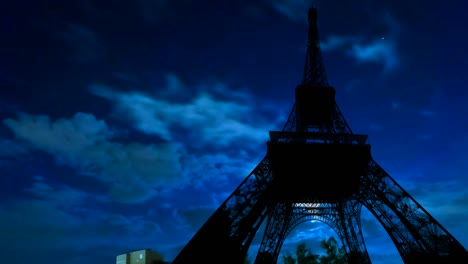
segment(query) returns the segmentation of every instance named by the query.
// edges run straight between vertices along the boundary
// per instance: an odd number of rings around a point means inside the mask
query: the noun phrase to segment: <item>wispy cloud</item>
[[[112,140],[114,133],[103,120],[97,120],[92,114],[78,113],[70,119],[61,118],[53,121],[47,116],[37,116],[22,113],[15,119],[4,119],[4,124],[13,131],[17,138],[29,144],[35,148],[49,153],[55,157],[58,162],[75,167],[83,174],[97,179],[110,185],[109,196],[114,200],[124,202],[133,202],[142,201],[156,194],[157,186],[174,186],[179,183],[183,176],[181,165],[179,161],[181,150],[177,145],[168,143],[147,145],[135,142],[123,144]]]
[[[371,62],[374,63],[383,64],[385,70],[391,70],[395,68],[399,65],[399,58],[395,49],[394,44],[389,41],[381,40],[375,40],[371,42],[364,44],[353,44],[351,48],[348,52],[348,54],[355,58],[358,62],[365,63]]]
[[[232,90],[224,84],[219,82],[208,84],[186,85],[176,76],[168,73],[166,80],[166,85],[155,94],[151,95],[138,91],[131,91],[123,92],[101,85],[94,85],[90,87],[91,93],[109,100],[114,104],[114,116],[129,123],[131,127],[146,134],[157,137],[161,140],[173,142],[182,147],[187,155],[182,155],[180,159],[193,187],[197,188],[203,186],[206,179],[217,182],[217,186],[222,186],[228,183],[229,179],[247,176],[250,172],[262,158],[263,153],[258,151],[263,147],[268,138],[268,128],[272,128],[278,122],[276,112],[279,108],[271,108],[268,103],[259,104],[248,92],[237,90]]]
[[[182,141],[182,137],[197,140],[199,144],[225,146],[241,141],[254,142],[263,142],[267,139],[266,124],[265,120],[248,120],[255,115],[255,106],[247,101],[242,103],[232,98],[224,100],[216,98],[213,94],[206,92],[201,92],[188,102],[175,103],[161,98],[156,98],[140,92],[119,92],[106,87],[94,85],[92,89],[93,93],[110,100],[114,103],[116,111],[131,121],[135,128],[145,133],[156,135],[165,140],[171,140]]]
[[[306,0],[275,0],[273,1],[268,1],[268,4],[271,4],[276,11],[285,16],[289,19],[293,21],[303,22],[307,22],[307,13],[304,11],[307,10],[310,6],[311,8],[311,2]]]
[[[145,201],[163,191],[186,187],[188,183],[194,188],[201,188],[209,178],[219,186],[224,186],[235,177],[246,177],[262,157],[263,153],[258,153],[258,149],[263,147],[268,137],[268,127],[277,121],[272,113],[267,118],[258,113],[257,109],[263,110],[248,93],[230,90],[223,84],[200,85],[196,88],[194,97],[178,98],[174,94],[182,94],[189,90],[176,76],[170,75],[166,87],[157,98],[140,92],[121,92],[102,86],[93,86],[93,93],[113,101],[115,108],[115,114],[141,132],[160,137],[154,144],[145,144],[130,140],[126,135],[115,129],[111,129],[106,121],[97,119],[94,115],[86,113],[78,113],[69,118],[61,118],[54,120],[45,115],[35,115],[20,113],[17,117],[3,120],[4,125],[14,133],[18,141],[4,141],[5,144],[23,145],[28,148],[41,150],[53,156],[58,164],[76,168],[79,177],[91,177],[110,186],[106,195],[112,200],[129,203]],[[6,155],[17,155],[19,150]]]
[[[329,35],[321,44],[321,49],[325,52],[340,50],[344,51],[349,56],[355,59],[359,63],[369,63],[380,64],[384,66],[384,70],[389,71],[398,67],[400,63],[400,58],[393,39],[391,37],[383,38],[375,38],[368,40],[361,37],[345,36]]]
[[[401,28],[399,21],[387,10],[383,9],[378,11],[379,15],[370,17],[377,17],[376,21],[372,21],[373,24],[382,24],[383,27],[381,36],[369,36],[365,33],[371,26],[362,28],[362,24],[355,27],[363,29],[358,33],[349,33],[346,35],[340,35],[332,34],[322,39],[321,48],[324,52],[337,50],[341,50],[354,59],[359,63],[373,63],[383,65],[386,72],[396,69],[400,64],[401,59],[396,45]],[[302,0],[275,0],[273,1],[268,1],[267,5],[271,6],[278,12],[292,21],[307,23],[307,9],[315,5],[319,5],[321,3]]]
[[[320,43],[320,47],[322,51],[326,52],[328,51],[332,51],[344,48],[353,43],[356,42],[360,41],[360,39],[352,36],[340,36],[332,34],[325,39],[325,40]]]
[[[398,37],[400,36],[401,27],[398,21],[386,10],[378,23],[383,23],[382,35],[378,36],[374,35],[369,36],[363,33],[357,33],[342,35],[331,34],[325,37],[324,41],[321,42],[321,48],[324,52],[335,51],[341,51],[353,58],[359,63],[370,63],[383,65],[385,72],[388,72],[396,69],[400,66],[401,58],[397,46]]]

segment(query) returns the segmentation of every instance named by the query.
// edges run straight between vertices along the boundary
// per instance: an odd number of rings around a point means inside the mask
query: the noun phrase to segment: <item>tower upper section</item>
[[[322,59],[320,47],[318,28],[317,21],[317,8],[309,8],[308,13],[308,21],[309,25],[308,30],[308,34],[307,49],[302,85],[315,87],[318,86],[329,86],[324,65]]]
[[[295,107],[296,117],[296,131],[308,131],[310,128],[316,131],[325,132],[332,132],[335,126],[335,122],[338,118],[335,100],[335,89],[328,84],[326,73],[321,54],[317,21],[317,8],[309,8],[308,13],[308,19],[309,23],[307,48],[303,79],[296,89],[296,103]]]

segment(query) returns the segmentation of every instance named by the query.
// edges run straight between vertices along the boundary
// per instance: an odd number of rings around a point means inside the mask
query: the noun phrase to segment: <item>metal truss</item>
[[[326,223],[337,233],[345,248],[349,264],[370,262],[361,229],[360,216],[362,206],[366,207],[377,219],[389,235],[405,263],[468,263],[468,254],[465,248],[387,173],[371,158],[364,161],[363,172],[358,174],[356,180],[360,187],[348,197],[332,202],[301,197],[298,201],[287,202],[278,198],[278,185],[267,154],[264,158],[207,221],[182,250],[172,263],[215,263],[238,264],[243,263],[253,239],[263,221],[267,219],[266,228],[255,263],[276,263],[281,248],[286,237],[292,230],[305,221],[316,220]],[[270,131],[270,141],[285,144],[365,145],[367,135],[354,135],[334,99],[334,88],[329,86],[322,60],[318,37],[316,8],[311,8],[309,12],[308,46],[302,83],[295,89],[321,89],[333,95],[333,105],[327,101],[326,115],[316,109],[318,114],[329,119],[324,122],[302,122],[297,99],[282,131]],[[307,106],[307,101],[303,101],[301,107]]]
[[[467,252],[461,244],[439,223],[412,197],[387,173],[373,160],[369,163],[368,170],[368,175],[362,178],[362,186],[361,191],[358,197],[360,202],[376,217],[385,229],[391,238],[405,263],[468,263],[468,256]]]
[[[245,257],[248,249],[258,229],[268,213],[268,209],[271,201],[271,195],[270,187],[272,180],[272,176],[268,159],[264,158],[240,185],[214,213],[195,235],[183,250],[172,263],[197,263],[202,261],[206,263],[241,263]]]
[[[309,25],[306,58],[302,83],[312,87],[322,87],[329,86],[320,50],[320,46],[318,29],[317,20],[317,10],[314,8],[309,9],[308,17]]]

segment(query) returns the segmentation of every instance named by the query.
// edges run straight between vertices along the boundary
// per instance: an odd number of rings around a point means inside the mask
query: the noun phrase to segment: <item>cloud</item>
[[[397,54],[396,50],[394,46],[390,41],[380,40],[375,40],[371,42],[366,44],[353,44],[351,48],[348,52],[349,55],[355,58],[358,62],[365,63],[371,62],[374,63],[379,63],[384,65],[385,70],[391,70],[395,68],[399,65],[399,58]]]
[[[382,64],[387,72],[398,67],[400,63],[400,58],[394,42],[391,37],[385,38],[367,40],[361,37],[345,36],[330,35],[320,44],[321,48],[324,52],[327,52],[339,50],[343,50],[349,56],[355,59],[359,63],[369,63]]]
[[[174,75],[167,75],[167,86],[154,96],[150,96],[141,92],[119,92],[103,86],[93,86],[92,90],[95,94],[108,99],[115,104],[114,113],[120,120],[128,121],[135,129],[152,136],[160,136],[159,143],[146,145],[126,139],[128,135],[109,127],[106,121],[97,119],[94,115],[86,113],[78,113],[70,118],[61,118],[54,120],[45,115],[35,115],[20,113],[17,117],[3,120],[4,125],[13,132],[18,141],[7,141],[10,143],[21,144],[28,148],[41,150],[51,154],[59,165],[72,167],[77,170],[78,176],[87,176],[102,182],[108,186],[107,196],[113,201],[126,202],[143,202],[159,193],[186,187],[190,184],[191,188],[199,189],[206,184],[216,184],[217,188],[224,188],[241,177],[246,177],[261,159],[264,153],[257,150],[264,148],[268,137],[268,126],[277,122],[276,110],[260,105],[248,93],[241,91],[231,91],[222,83],[187,87]]]
[[[298,243],[304,240],[309,240],[311,239],[319,241],[322,239],[325,239],[331,236],[336,236],[336,234],[331,227],[324,223],[320,221],[312,221],[308,222],[304,222],[302,228],[298,228],[292,231],[288,240],[288,243]]]
[[[254,143],[264,142],[268,139],[267,120],[255,112],[261,109],[248,94],[229,90],[224,85],[216,84],[202,90],[186,101],[175,102],[167,99],[175,90],[181,95],[190,90],[172,75],[168,80],[167,88],[161,93],[159,98],[135,91],[131,92],[124,92],[116,91],[108,87],[93,85],[90,90],[96,95],[108,99],[114,103],[116,114],[129,120],[136,129],[148,134],[156,135],[165,140],[176,141],[196,140],[200,147],[209,145],[215,147],[224,147],[241,142],[246,146],[249,142]]]
[[[214,212],[215,212],[216,208],[210,207],[192,207],[181,211],[179,216],[181,221],[191,229],[196,231],[200,229],[202,226]]]
[[[321,50],[325,52],[330,51],[341,49],[354,42],[359,41],[359,38],[357,38],[350,36],[338,36],[333,34],[328,36],[325,40],[320,43],[320,46]]]
[[[409,194],[416,198],[419,203],[431,214],[437,215],[436,219],[440,218],[443,219],[462,219],[468,217],[468,190],[466,190],[465,185],[461,180],[449,180],[445,179],[445,180],[421,182],[405,181],[401,184],[408,187],[405,188]],[[463,225],[468,231],[468,224]],[[455,225],[453,222],[448,225]]]
[[[27,155],[28,151],[27,147],[19,143],[12,140],[6,139],[1,139],[0,137],[0,158],[11,157],[22,156]]]
[[[273,1],[268,1],[268,4],[273,6],[276,11],[285,16],[289,19],[296,22],[307,22],[307,13],[303,10],[307,10],[311,5],[310,1],[302,0],[275,0]]]
[[[252,156],[242,152],[231,155],[219,152],[213,153],[208,152],[195,155],[186,156],[182,159],[184,164],[191,172],[191,186],[197,188],[201,187],[206,183],[199,180],[204,179],[210,179],[210,184],[220,188],[233,183],[228,180],[232,180],[231,176],[244,178],[253,170],[260,161],[252,158]],[[259,153],[259,157],[263,153]]]
[[[27,192],[33,195],[34,199],[37,199],[51,206],[59,208],[63,208],[70,209],[76,211],[80,211],[80,205],[82,205],[86,198],[87,199],[89,195],[83,191],[66,186],[54,187],[45,182],[43,177],[39,176],[35,176],[34,181],[31,187],[26,189]]]
[[[68,24],[61,36],[64,41],[70,49],[70,59],[74,62],[78,63],[82,63],[93,62],[101,59],[105,51],[104,47],[101,43],[96,32],[90,29],[83,25],[79,24]]]
[[[114,105],[113,116],[125,121],[133,128],[148,135],[159,137],[161,140],[175,143],[185,150],[186,155],[182,155],[181,160],[191,186],[198,189],[206,184],[216,183],[217,188],[232,183],[234,179],[247,176],[263,157],[262,149],[266,147],[265,143],[268,139],[268,127],[278,123],[278,107],[274,108],[268,102],[260,104],[247,91],[231,89],[221,82],[213,82],[208,84],[186,85],[176,76],[169,73],[166,77],[166,85],[151,95],[138,91],[118,91],[102,85],[91,85],[90,90],[93,94],[110,100]]]
[[[402,180],[398,180],[399,184],[433,217],[459,241],[463,245],[467,244],[468,240],[460,235],[468,232],[468,225],[465,220],[468,215],[468,192],[465,187],[467,182],[463,180],[450,180],[446,178],[439,180],[414,181],[414,179]],[[366,236],[366,240],[378,239],[380,241],[372,243],[373,247],[379,247],[376,245],[385,245],[384,240],[390,241],[388,237],[381,226],[376,227],[375,223],[369,223],[375,219],[367,210],[363,210],[365,211],[362,218],[363,230],[370,232]],[[425,175],[426,179],[430,175]],[[380,246],[377,251],[381,251]]]
[[[384,65],[385,71],[393,70],[399,66],[400,62],[400,58],[395,44],[401,29],[401,24],[385,9],[375,22],[379,24],[383,24],[388,30],[382,32],[382,36],[363,37],[362,32],[354,36],[350,35],[343,36],[332,34],[319,44],[323,52],[338,50],[344,50],[346,54],[354,58],[359,63],[375,63]],[[313,3],[303,0],[274,0],[265,4],[272,6],[276,11],[285,16],[292,21],[297,22],[302,22],[307,23],[307,9],[321,2]]]
[[[36,181],[28,190],[36,197],[28,200],[18,200],[2,201],[0,209],[0,230],[2,237],[0,244],[3,252],[8,252],[9,262],[15,264],[35,262],[39,264],[58,260],[67,263],[80,263],[109,262],[115,261],[115,256],[133,249],[128,247],[146,248],[161,235],[161,227],[150,218],[140,215],[124,215],[98,208],[99,201],[93,200],[93,197],[79,190],[66,186],[59,187],[50,185],[41,178],[36,177]],[[89,203],[90,198],[95,203]],[[79,207],[83,211],[76,211]],[[24,254],[26,249],[29,254]],[[8,256],[0,254],[4,258]]]
[[[134,142],[124,144],[111,140],[116,132],[108,128],[107,124],[102,120],[97,120],[92,114],[78,113],[68,120],[64,118],[53,121],[47,116],[36,116],[22,113],[15,119],[4,119],[4,124],[13,131],[17,138],[28,143],[35,148],[49,153],[54,156],[59,163],[77,168],[81,174],[93,177],[110,185],[109,194],[111,199],[122,202],[134,202],[143,201],[155,195],[159,186],[169,187],[179,185],[183,177],[182,169],[179,160],[182,154],[179,145],[166,143],[146,145]]]
[[[320,244],[320,241],[328,238],[333,237],[337,240],[339,245],[342,244],[337,235],[331,227],[324,223],[319,221],[309,221],[301,224],[291,232],[285,240],[283,246],[281,250],[280,255],[290,253],[294,255],[298,244],[299,243],[306,242],[306,247],[311,249],[314,254],[326,254]]]

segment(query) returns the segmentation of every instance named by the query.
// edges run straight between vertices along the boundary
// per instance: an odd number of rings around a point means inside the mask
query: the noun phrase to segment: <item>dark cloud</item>
[[[179,161],[181,153],[177,145],[168,143],[147,145],[134,142],[123,144],[112,140],[113,132],[103,120],[97,120],[92,114],[78,113],[69,120],[64,118],[52,121],[48,116],[37,116],[26,114],[20,114],[18,119],[5,119],[3,123],[14,132],[17,138],[40,150],[47,152],[55,157],[59,163],[72,166],[80,170],[82,175],[94,177],[110,185],[109,196],[112,200],[123,202],[136,202],[145,200],[158,193],[155,188],[159,186],[168,186],[180,183],[183,178],[181,165]]]
[[[28,153],[28,148],[24,145],[12,140],[6,139],[0,139],[0,158],[13,157],[23,156]]]
[[[191,227],[193,231],[198,231],[202,226],[214,212],[216,208],[214,207],[195,207],[193,208],[189,208],[180,213],[186,223]]]
[[[0,241],[3,252],[9,252],[9,258],[13,263],[36,262],[49,262],[60,256],[62,261],[69,263],[93,262],[95,257],[101,257],[108,262],[113,261],[119,252],[130,250],[129,245],[144,248],[161,234],[161,228],[156,222],[143,215],[126,215],[96,208],[101,199],[68,186],[55,187],[46,182],[43,177],[35,177],[35,181],[28,191],[33,194],[35,198],[28,200],[17,199],[2,202],[2,209],[0,213],[0,230],[4,239]],[[90,255],[90,253],[104,248],[109,252],[98,256]],[[89,198],[96,203],[93,207],[89,206]],[[25,247],[32,254],[23,254]]]
[[[69,52],[70,60],[75,63],[90,63],[95,62],[101,59],[105,56],[105,49],[98,37],[97,33],[91,29],[83,25],[79,24],[68,24],[63,33],[61,37],[62,37],[65,43],[69,48]]]
[[[147,22],[152,23],[156,23],[168,17],[175,15],[175,12],[173,12],[171,4],[174,1],[166,0],[137,0],[136,3],[137,3],[140,14]]]

